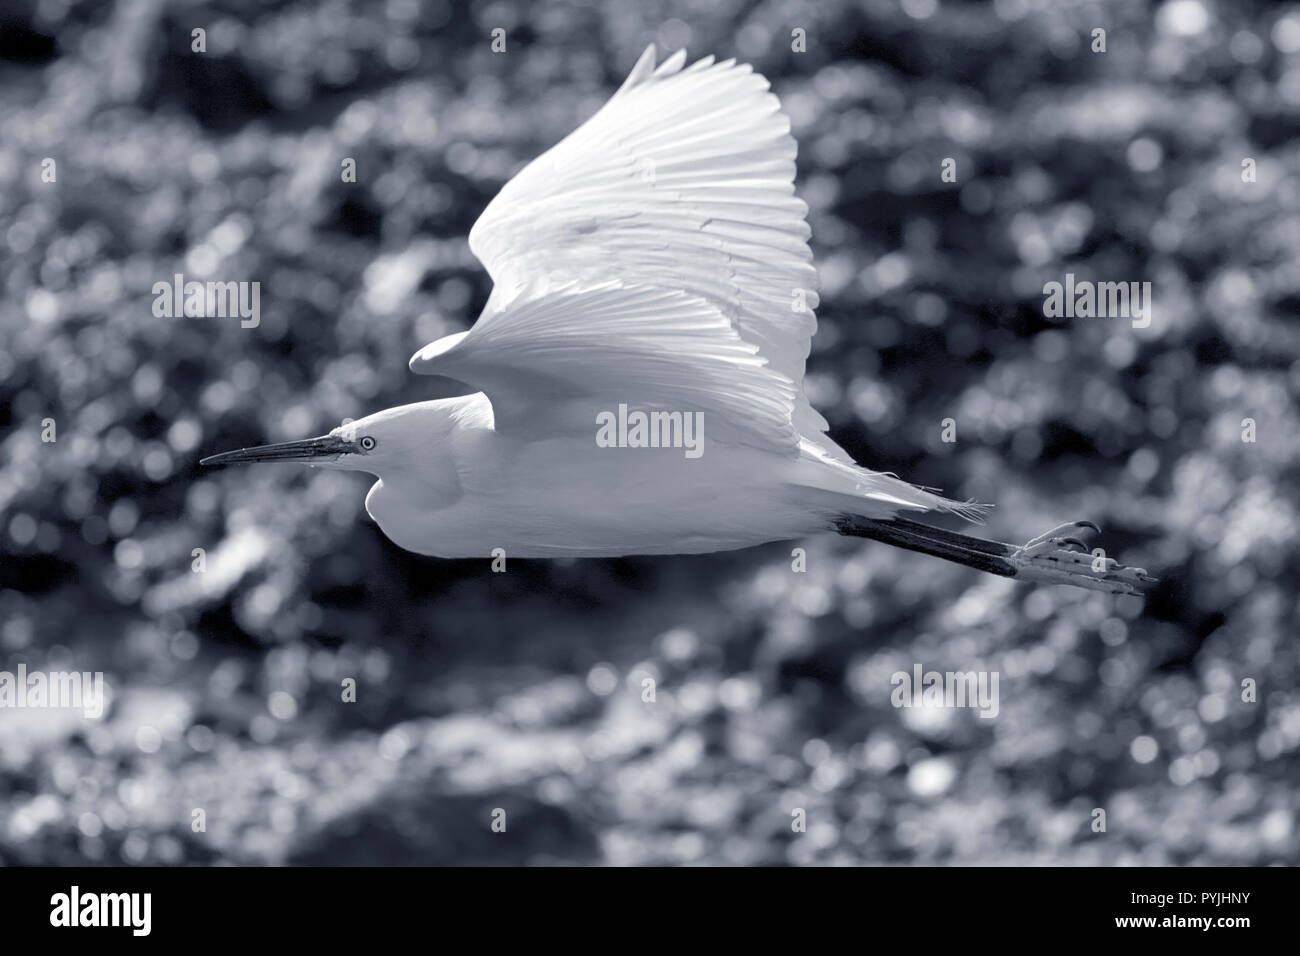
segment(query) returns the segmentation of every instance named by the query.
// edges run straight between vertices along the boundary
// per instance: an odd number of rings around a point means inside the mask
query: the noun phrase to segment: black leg
[[[891,519],[891,523],[902,529],[926,536],[934,540],[942,541],[965,549],[1003,557],[1010,555],[1017,550],[1016,546],[963,534],[898,517]]]
[[[1016,567],[1003,556],[1014,550],[1013,546],[971,537],[903,519],[871,519],[854,516],[841,516],[836,522],[836,529],[840,534],[874,539],[894,546],[934,556],[983,571],[1007,577],[1016,577]]]
[[[902,518],[874,519],[841,514],[833,524],[840,534],[873,539],[898,547],[926,554],[993,574],[1046,584],[1064,584],[1112,593],[1137,593],[1157,582],[1142,569],[1122,566],[1111,558],[1098,556],[1105,569],[1098,569],[1089,548],[1073,534],[1099,530],[1090,522],[1078,521],[1063,525],[1033,539],[1022,547],[970,536]]]

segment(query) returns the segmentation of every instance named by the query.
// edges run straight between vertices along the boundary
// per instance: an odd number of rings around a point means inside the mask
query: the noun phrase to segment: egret
[[[204,464],[281,461],[366,472],[378,478],[365,499],[366,510],[390,539],[406,550],[444,558],[487,557],[497,550],[522,558],[594,557],[716,552],[828,531],[874,539],[1007,577],[1128,594],[1155,579],[1091,552],[1078,536],[1097,527],[1085,521],[1066,524],[1017,547],[912,521],[907,514],[934,512],[977,518],[983,506],[951,500],[888,474],[863,469],[826,434],[829,425],[804,396],[803,377],[818,304],[806,205],[794,195],[796,142],[768,82],[748,66],[707,57],[686,68],[682,49],[658,65],[652,44],[608,102],[577,130],[522,169],[489,204],[469,233],[469,245],[493,279],[494,289],[473,327],[427,344],[409,361],[412,372],[455,380],[472,393],[385,409],[318,437],[226,452],[202,460]],[[683,451],[692,424],[696,446]]]

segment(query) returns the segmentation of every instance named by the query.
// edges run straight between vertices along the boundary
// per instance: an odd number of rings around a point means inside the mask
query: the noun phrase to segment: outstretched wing
[[[636,408],[705,413],[711,438],[786,450],[798,444],[790,416],[798,392],[791,381],[770,367],[752,344],[746,343],[712,303],[678,290],[614,282],[596,285],[573,285],[519,298],[504,311],[482,315],[471,331],[437,341],[416,356],[422,368],[476,385],[490,397],[497,429],[519,423],[544,433],[557,430],[594,432],[594,411],[614,411],[620,402]]]
[[[802,396],[802,381],[817,302],[805,204],[793,195],[795,143],[767,81],[746,66],[706,58],[685,69],[681,50],[656,68],[652,45],[611,100],[575,132],[524,168],[491,202],[470,233],[469,244],[496,284],[483,314],[472,330],[431,343],[410,361],[414,372],[452,376],[482,389],[492,401],[497,429],[559,421],[551,406],[626,402],[710,413],[714,431],[794,454],[800,433],[815,435],[827,426]]]

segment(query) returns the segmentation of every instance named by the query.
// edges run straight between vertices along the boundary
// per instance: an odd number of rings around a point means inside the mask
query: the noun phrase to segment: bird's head
[[[359,471],[381,476],[399,463],[422,460],[445,430],[438,427],[450,417],[439,406],[441,402],[424,402],[387,409],[341,425],[322,436],[229,451],[202,459],[200,464],[209,465],[267,462],[293,462],[342,470]]]

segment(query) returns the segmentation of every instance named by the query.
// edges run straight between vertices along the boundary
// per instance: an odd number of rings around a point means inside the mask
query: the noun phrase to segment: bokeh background
[[[708,863],[1278,864],[1298,858],[1297,489],[1300,455],[1300,7],[1277,3],[888,0],[721,0],[452,4],[444,0],[5,1],[0,34],[0,669],[104,670],[113,700],[100,722],[69,712],[0,710],[0,861],[11,863]],[[807,541],[807,573],[792,573],[790,543],[716,556],[569,562],[445,562],[406,554],[383,538],[361,507],[370,478],[281,466],[204,471],[197,459],[223,449],[313,435],[382,407],[437,396],[405,366],[418,346],[471,323],[491,289],[464,240],[481,208],[515,170],[594,112],[650,43],[748,61],[772,80],[800,142],[798,192],[808,203],[824,298],[807,381],[837,440],[867,465],[996,506],[986,534],[1014,542],[1075,517],[1097,520],[1110,555],[1162,578],[1147,602],[1069,589],[1034,589],[873,543],[827,536]],[[1153,282],[1156,313],[1147,330],[1118,319],[1044,319],[1041,286],[1070,271],[1096,280]],[[919,662],[931,669],[998,671],[1001,712],[894,710],[888,677]],[[175,274],[262,282],[262,323],[152,316],[152,285]],[[358,702],[340,703],[343,678],[358,680]],[[207,53],[190,52],[192,28],[207,30]],[[358,182],[341,182],[341,158],[356,159]],[[57,160],[57,183],[41,182],[42,158]],[[1107,833],[1091,832],[1093,808],[1107,810]],[[942,419],[956,420],[958,442],[940,441]],[[943,159],[956,159],[957,183],[940,181]],[[490,832],[493,809],[507,811],[507,832]],[[492,29],[506,30],[506,53],[491,52]],[[1241,441],[1243,418],[1257,421],[1257,442]]]

